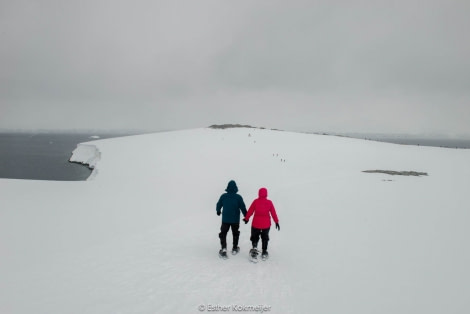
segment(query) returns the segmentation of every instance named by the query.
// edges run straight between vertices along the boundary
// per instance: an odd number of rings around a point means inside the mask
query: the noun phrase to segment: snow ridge
[[[87,144],[78,144],[76,149],[72,152],[72,156],[68,161],[82,164],[93,170],[92,174],[90,176],[87,180],[92,180],[97,174],[97,169],[94,168],[98,162],[101,158],[101,153],[95,145]]]

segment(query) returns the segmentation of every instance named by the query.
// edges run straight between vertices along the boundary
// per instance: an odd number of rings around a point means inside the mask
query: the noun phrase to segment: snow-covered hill
[[[89,151],[76,150],[74,160],[94,157],[96,176],[87,182],[68,182],[0,180],[0,313],[194,313],[211,311],[285,313],[468,313],[470,309],[470,262],[467,194],[470,183],[470,151],[388,144],[344,138],[255,129],[242,128],[222,130],[197,129],[94,141],[81,145]],[[281,230],[270,230],[269,261],[253,264],[248,261],[250,225],[241,224],[241,253],[226,260],[218,259],[220,217],[216,216],[215,205],[230,179],[235,180],[247,205],[255,198],[260,187],[266,187],[279,215]],[[377,173],[363,173],[364,170],[425,171],[429,176],[394,176]]]

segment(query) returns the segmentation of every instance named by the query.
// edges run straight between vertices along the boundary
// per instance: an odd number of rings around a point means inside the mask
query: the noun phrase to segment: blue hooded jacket
[[[240,209],[244,217],[247,212],[245,204],[242,197],[237,193],[238,189],[235,181],[231,180],[228,185],[225,191],[228,193],[222,194],[216,206],[217,213],[220,213],[223,207],[222,216],[222,223],[240,223]]]

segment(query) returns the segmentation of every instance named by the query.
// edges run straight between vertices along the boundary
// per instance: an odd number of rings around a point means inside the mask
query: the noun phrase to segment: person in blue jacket
[[[220,196],[219,200],[216,205],[216,211],[219,216],[222,214],[222,222],[219,235],[221,245],[222,249],[218,252],[222,256],[226,256],[227,246],[226,236],[230,228],[232,229],[233,243],[232,254],[238,253],[240,248],[238,246],[240,233],[239,229],[240,223],[240,210],[243,214],[244,217],[247,212],[245,204],[241,195],[237,194],[238,188],[235,181],[231,180],[225,190],[227,192]]]

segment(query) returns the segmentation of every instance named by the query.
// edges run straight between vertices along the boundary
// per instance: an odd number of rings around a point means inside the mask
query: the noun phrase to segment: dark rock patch
[[[429,175],[425,172],[407,171],[400,171],[382,170],[366,170],[362,172],[369,173],[381,173],[391,175],[413,176],[427,176]]]

